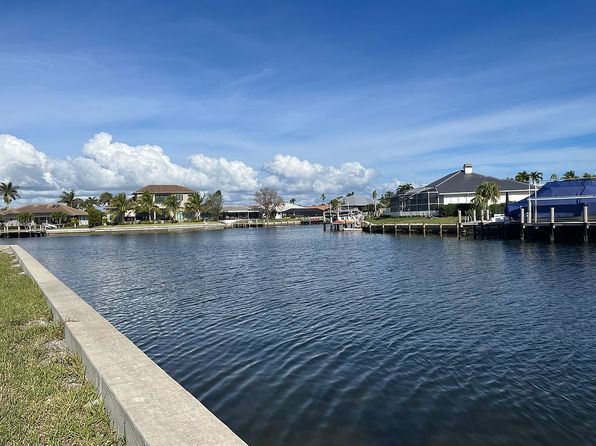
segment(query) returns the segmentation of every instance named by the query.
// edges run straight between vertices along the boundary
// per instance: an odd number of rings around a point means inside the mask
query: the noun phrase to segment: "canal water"
[[[553,245],[516,242],[459,240],[449,238],[323,232],[321,227],[285,227],[189,233],[64,237],[16,240],[95,308],[246,441],[255,445],[329,445],[594,444],[596,437],[596,247],[592,245]]]

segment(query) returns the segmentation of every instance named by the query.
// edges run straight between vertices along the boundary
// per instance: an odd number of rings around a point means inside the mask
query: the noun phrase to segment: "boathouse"
[[[457,204],[467,204],[471,202],[479,185],[484,182],[494,182],[498,184],[501,193],[499,203],[515,202],[529,196],[529,184],[509,179],[502,179],[475,173],[471,164],[464,164],[462,169],[448,174],[422,187],[413,189],[396,195],[391,200],[390,209],[385,213],[392,216],[434,216],[439,214],[440,205]]]

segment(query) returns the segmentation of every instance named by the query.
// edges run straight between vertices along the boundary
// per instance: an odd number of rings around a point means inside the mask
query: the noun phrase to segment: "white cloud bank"
[[[336,166],[325,166],[287,155],[277,155],[258,170],[241,161],[210,157],[203,154],[189,156],[187,166],[174,163],[161,147],[156,145],[145,145],[133,146],[114,141],[109,133],[98,133],[84,145],[81,155],[63,160],[51,158],[27,142],[14,136],[5,134],[0,135],[0,181],[11,181],[20,187],[22,197],[29,200],[56,197],[61,190],[74,189],[81,195],[96,195],[103,191],[132,191],[146,184],[180,184],[202,191],[220,189],[229,197],[248,197],[261,186],[273,186],[284,195],[293,194],[305,197],[315,197],[322,193],[343,193],[348,190],[364,188],[375,176],[376,172],[357,162],[349,162]]]

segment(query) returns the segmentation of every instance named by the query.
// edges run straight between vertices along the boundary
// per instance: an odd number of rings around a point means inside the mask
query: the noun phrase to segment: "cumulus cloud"
[[[314,163],[307,160],[302,160],[294,156],[277,154],[270,162],[264,164],[263,170],[270,174],[264,181],[267,185],[291,192],[301,193],[310,192],[319,193],[342,192],[354,188],[358,189],[366,185],[375,177],[376,173],[373,169],[365,168],[360,162],[349,162],[343,163],[338,167],[330,166],[326,167],[320,164]]]
[[[249,197],[261,186],[274,187],[284,194],[306,197],[326,193],[342,192],[365,187],[375,175],[375,170],[366,168],[358,162],[343,163],[337,167],[318,164],[289,155],[277,155],[263,166],[262,172],[241,161],[210,157],[203,154],[195,154],[189,157],[186,165],[174,163],[162,148],[156,145],[142,145],[134,146],[114,141],[109,133],[98,133],[85,144],[80,155],[64,160],[51,158],[28,142],[11,135],[0,135],[0,181],[12,181],[20,187],[23,197],[42,200],[57,196],[62,189],[74,189],[81,195],[97,194],[104,190],[129,192],[147,184],[180,184],[200,190],[210,190],[221,189],[227,196],[242,199]]]

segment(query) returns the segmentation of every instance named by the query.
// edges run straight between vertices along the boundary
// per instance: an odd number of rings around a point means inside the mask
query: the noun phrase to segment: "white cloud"
[[[269,162],[264,165],[263,169],[270,174],[265,180],[266,184],[276,187],[288,192],[311,192],[318,193],[343,192],[348,189],[361,188],[366,185],[375,177],[376,173],[373,169],[365,168],[360,162],[349,162],[343,163],[338,167],[330,166],[326,167],[320,164],[312,163],[307,160],[302,160],[294,156],[278,154]]]
[[[348,162],[337,166],[325,166],[287,155],[277,155],[263,167],[264,175],[260,176],[259,171],[241,161],[210,157],[203,154],[196,154],[189,157],[187,165],[181,165],[172,161],[162,147],[155,145],[142,145],[134,146],[114,141],[109,133],[98,133],[84,145],[81,155],[63,160],[51,158],[27,142],[11,135],[0,135],[0,181],[12,181],[20,187],[22,197],[28,200],[47,200],[58,195],[61,190],[74,188],[80,195],[95,195],[105,190],[130,192],[146,184],[180,184],[203,191],[221,189],[227,198],[245,200],[263,185],[274,187],[282,194],[308,198],[317,196],[321,193],[332,193],[364,188],[375,175],[375,170],[366,168],[358,162]]]

